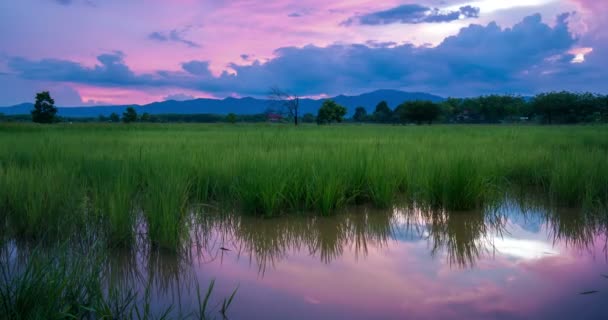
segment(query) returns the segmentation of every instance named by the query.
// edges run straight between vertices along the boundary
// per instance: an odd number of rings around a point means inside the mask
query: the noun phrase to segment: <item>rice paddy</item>
[[[310,126],[293,127],[277,125],[116,125],[100,124],[43,126],[22,124],[4,124],[0,129],[0,214],[6,235],[11,238],[62,238],[88,228],[98,228],[104,231],[104,240],[110,246],[129,246],[142,229],[154,246],[175,250],[188,234],[191,209],[203,206],[217,207],[263,217],[314,212],[321,215],[328,215],[345,206],[368,203],[381,208],[403,201],[434,209],[459,210],[478,209],[496,205],[509,193],[533,193],[548,199],[555,205],[582,208],[604,208],[608,201],[608,126],[378,126],[372,125]]]

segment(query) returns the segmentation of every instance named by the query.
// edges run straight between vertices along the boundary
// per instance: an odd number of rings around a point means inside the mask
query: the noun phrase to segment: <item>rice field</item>
[[[353,125],[328,126],[232,125],[140,124],[136,125],[88,124],[62,124],[47,126],[24,124],[1,124],[0,129],[0,215],[3,237],[35,239],[60,238],[94,228],[104,231],[104,240],[110,246],[130,246],[138,234],[145,233],[154,246],[175,249],[188,234],[193,212],[198,208],[212,207],[266,217],[288,214],[310,214],[328,215],[349,205],[368,204],[381,208],[389,207],[396,202],[408,202],[420,207],[450,210],[468,210],[496,205],[508,194],[535,194],[558,206],[595,209],[605,208],[608,201],[608,126],[409,126]]]

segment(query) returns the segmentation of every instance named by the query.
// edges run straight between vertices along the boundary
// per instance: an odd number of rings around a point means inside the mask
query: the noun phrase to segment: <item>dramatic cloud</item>
[[[190,61],[188,62],[182,63],[182,68],[187,72],[193,75],[202,76],[211,76],[211,74],[209,70],[209,62],[205,61]]]
[[[406,24],[433,23],[447,22],[469,18],[479,18],[480,9],[469,5],[461,7],[455,11],[443,10],[428,7],[417,4],[406,4],[386,10],[375,12],[353,17],[344,22],[343,25],[361,24],[362,25],[381,25],[397,23]]]
[[[323,47],[312,45],[301,47],[287,47],[276,50],[274,58],[264,63],[257,60],[250,64],[229,64],[231,71],[215,76],[210,72],[208,61],[193,60],[181,64],[182,71],[160,71],[144,74],[136,74],[126,65],[121,52],[100,55],[96,66],[88,67],[70,61],[47,59],[36,61],[20,58],[9,59],[9,68],[24,78],[90,84],[111,87],[127,86],[146,87],[176,87],[223,96],[232,94],[264,96],[270,86],[275,85],[303,95],[354,93],[381,88],[388,88],[424,91],[446,95],[470,95],[495,92],[530,93],[551,89],[579,89],[584,86],[589,90],[601,89],[607,81],[587,82],[605,75],[592,71],[596,67],[587,61],[577,64],[570,63],[576,57],[570,52],[578,40],[570,33],[567,21],[569,16],[565,14],[558,17],[552,27],[542,21],[540,15],[529,16],[510,28],[502,28],[495,23],[467,26],[435,47],[391,43],[335,44]]]
[[[202,47],[199,44],[184,38],[184,35],[187,31],[187,29],[183,30],[178,30],[174,29],[167,32],[153,32],[148,35],[148,39],[163,42],[172,42],[181,43],[186,45],[191,48],[198,48]]]
[[[448,38],[436,47],[416,47],[412,45],[384,46],[352,45],[335,44],[327,47],[307,46],[300,48],[290,47],[277,50],[276,58],[266,63],[255,63],[251,65],[231,65],[237,75],[222,75],[221,80],[229,80],[234,89],[252,94],[260,94],[265,85],[278,84],[293,91],[311,95],[325,93],[329,94],[368,90],[381,87],[429,91],[442,94],[468,95],[496,91],[530,93],[544,86],[548,80],[556,88],[574,84],[577,79],[569,79],[568,84],[560,83],[559,73],[552,74],[558,68],[571,71],[576,67],[569,63],[572,57],[566,53],[577,41],[568,30],[566,15],[560,17],[553,28],[541,21],[540,14],[526,18],[513,27],[504,29],[493,23],[486,26],[474,25],[462,29],[457,35]],[[265,79],[267,83],[260,85],[260,79]]]
[[[97,59],[99,63],[93,67],[87,67],[75,62],[56,59],[45,59],[38,61],[33,61],[20,57],[8,59],[8,67],[15,71],[24,79],[79,83],[107,86],[117,86],[144,85],[154,83],[158,83],[159,75],[136,75],[123,61],[124,53],[117,52],[99,55]]]

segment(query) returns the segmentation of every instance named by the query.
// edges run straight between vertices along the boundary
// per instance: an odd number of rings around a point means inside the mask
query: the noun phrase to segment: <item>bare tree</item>
[[[268,98],[275,107],[279,107],[282,111],[285,114],[289,117],[294,119],[294,123],[297,127],[298,123],[299,100],[299,96],[295,95],[283,90],[276,86],[272,86],[269,91]]]

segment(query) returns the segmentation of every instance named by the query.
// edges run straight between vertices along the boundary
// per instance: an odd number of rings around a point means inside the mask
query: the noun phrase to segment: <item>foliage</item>
[[[32,117],[32,121],[38,123],[52,123],[57,121],[56,117],[57,109],[54,105],[55,101],[51,97],[49,91],[45,91],[36,94],[36,99],[35,103],[34,108],[31,112]]]
[[[334,101],[330,99],[324,101],[321,107],[318,112],[317,119],[317,124],[329,124],[333,122],[342,122],[343,117],[347,112],[346,108],[338,104]]]
[[[399,118],[402,123],[413,122],[417,124],[426,123],[430,124],[438,118],[440,114],[440,110],[439,105],[431,101],[408,101],[398,106],[395,111]]]
[[[383,123],[388,123],[391,121],[392,117],[392,111],[389,107],[386,101],[381,101],[376,105],[375,110],[373,114],[373,118],[376,122]]]
[[[142,122],[152,122],[152,117],[149,113],[145,112],[141,115],[140,120]]]
[[[114,283],[110,279],[115,278],[117,273],[110,261],[115,251],[109,252],[99,244],[86,239],[75,244],[68,242],[50,246],[46,245],[39,245],[32,249],[26,248],[0,247],[0,313],[3,319],[169,319],[190,319],[194,317],[201,319],[214,319],[212,312],[217,312],[225,319],[238,288],[234,290],[230,296],[222,300],[221,309],[209,307],[215,281],[212,280],[206,292],[205,299],[201,299],[199,281],[196,284],[198,311],[191,314],[173,313],[173,304],[166,308],[156,305],[152,308],[151,292],[152,282],[156,276],[152,273],[146,277],[121,279],[124,283]],[[89,237],[81,232],[79,236],[84,238]],[[144,292],[140,296],[140,288]]]
[[[535,188],[555,201],[574,207],[608,204],[608,132],[604,126],[572,126],[565,130],[561,127],[523,126],[320,126],[296,128],[264,124],[239,126],[168,124],[138,124],[130,128],[109,124],[76,124],[69,126],[34,126],[22,124],[5,124],[0,139],[0,215],[7,223],[6,232],[22,237],[35,237],[45,234],[60,237],[64,234],[83,229],[90,213],[106,225],[101,229],[112,245],[128,245],[134,237],[135,214],[139,209],[150,230],[148,234],[159,247],[174,248],[182,242],[188,221],[186,213],[191,204],[219,203],[240,208],[249,213],[273,216],[286,211],[316,211],[325,215],[348,204],[369,202],[379,206],[389,206],[396,196],[447,208],[475,208],[491,202],[494,196],[512,188]]]
[[[137,120],[137,115],[136,110],[132,107],[127,107],[125,111],[122,116],[122,121],[125,123],[129,123],[136,122]]]
[[[237,122],[237,115],[233,113],[230,113],[226,116],[225,121],[229,123],[234,124]]]
[[[120,118],[118,114],[114,112],[110,115],[110,118],[109,116],[110,121],[115,123],[120,121]]]
[[[439,103],[439,115],[435,121],[446,123],[517,123],[522,122],[552,124],[597,123],[608,123],[608,96],[589,93],[553,92],[540,94],[532,98],[510,95],[490,95],[471,98],[448,98]],[[367,114],[366,109],[362,106],[355,108],[352,122],[403,123],[414,121],[404,116],[403,109],[392,111],[386,102],[382,101],[377,105],[373,114]],[[144,113],[140,120],[144,122],[187,122],[210,123],[226,122],[226,116],[218,114],[159,114],[151,115]],[[300,103],[296,96],[280,94],[280,99],[272,100],[274,105],[279,110],[269,109],[266,114],[236,115],[238,122],[268,122],[268,113],[283,114],[295,122],[295,107],[286,108],[285,103],[289,104]],[[100,116],[96,118],[90,117],[64,117],[60,119],[56,117],[54,121],[73,122],[120,122],[120,116],[114,113],[110,117]],[[23,122],[32,120],[31,115],[4,115],[4,121],[11,122]],[[315,122],[314,115],[306,114],[298,119],[304,122]]]
[[[539,94],[532,101],[532,110],[541,117],[543,122],[550,124],[555,123],[567,123],[590,122],[602,121],[608,112],[608,108],[605,101],[606,97],[604,97],[588,93],[578,94],[563,91],[561,92],[555,92]]]
[[[355,109],[355,112],[353,116],[353,120],[356,122],[363,122],[367,120],[367,112],[365,108],[360,106]]]
[[[303,123],[314,123],[316,119],[313,113],[307,113],[303,115],[302,120]]]

